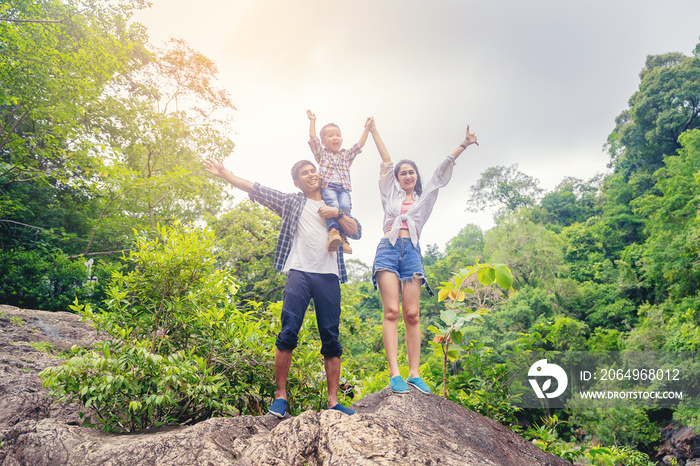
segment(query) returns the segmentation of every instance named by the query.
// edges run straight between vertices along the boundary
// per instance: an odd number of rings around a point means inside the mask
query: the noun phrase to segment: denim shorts
[[[377,285],[376,276],[377,272],[386,270],[393,272],[398,276],[400,281],[413,281],[414,278],[420,278],[431,296],[433,295],[426,281],[420,248],[420,245],[414,246],[410,238],[397,238],[395,245],[392,246],[388,238],[382,238],[377,248],[372,273],[372,279],[376,289]]]

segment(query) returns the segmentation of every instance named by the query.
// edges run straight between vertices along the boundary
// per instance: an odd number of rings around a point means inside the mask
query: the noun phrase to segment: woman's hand
[[[479,145],[477,141],[477,139],[476,134],[468,132],[470,128],[468,124],[466,131],[466,135],[465,139],[463,143],[464,146],[468,146],[472,144],[474,144]]]

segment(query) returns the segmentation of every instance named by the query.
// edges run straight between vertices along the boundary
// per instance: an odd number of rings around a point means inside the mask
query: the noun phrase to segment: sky
[[[340,126],[346,149],[360,138],[366,118],[372,116],[393,160],[414,159],[424,179],[430,176],[436,165],[463,140],[467,124],[478,137],[479,146],[470,146],[459,158],[450,184],[441,190],[431,217],[422,231],[421,245],[437,244],[440,249],[467,224],[478,224],[484,231],[493,226],[492,214],[465,211],[470,189],[488,167],[517,165],[520,171],[539,180],[541,187],[550,192],[567,176],[587,180],[608,170],[609,157],[604,150],[606,139],[639,84],[639,74],[648,55],[676,52],[690,55],[700,39],[700,3],[696,0],[430,0],[197,0],[152,0],[152,8],[139,12],[135,20],[147,26],[151,43],[161,44],[170,38],[180,38],[215,62],[219,70],[219,86],[229,92],[237,109],[231,137],[237,146],[224,165],[241,177],[287,192],[296,191],[288,171],[296,160],[313,158],[308,146],[308,108],[317,115],[317,129],[331,121]],[[363,239],[351,242],[354,258],[371,265],[382,230],[382,212],[377,184],[380,158],[371,136],[351,167],[353,215],[363,224]],[[239,190],[237,200],[246,198]]]

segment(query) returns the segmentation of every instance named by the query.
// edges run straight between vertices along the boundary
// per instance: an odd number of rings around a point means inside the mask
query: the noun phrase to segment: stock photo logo
[[[568,377],[565,371],[558,365],[550,363],[544,358],[535,362],[530,368],[528,372],[528,380],[538,398],[542,399],[547,398],[556,398],[563,394],[568,385]],[[551,392],[553,378],[557,383],[556,388]],[[541,386],[538,379],[543,380]]]

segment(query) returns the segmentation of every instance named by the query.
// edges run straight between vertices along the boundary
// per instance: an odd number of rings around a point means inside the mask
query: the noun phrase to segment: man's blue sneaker
[[[390,387],[394,393],[409,393],[409,387],[400,375],[390,378]]]
[[[268,412],[281,419],[285,417],[286,413],[287,401],[283,399],[275,399],[269,408]]]
[[[406,381],[406,383],[414,387],[420,391],[425,394],[432,394],[431,390],[420,377],[417,377],[413,378],[409,377]]]
[[[348,415],[352,415],[356,414],[356,411],[346,407],[339,403],[336,404],[336,405],[331,408],[330,406],[328,409],[336,410]]]

